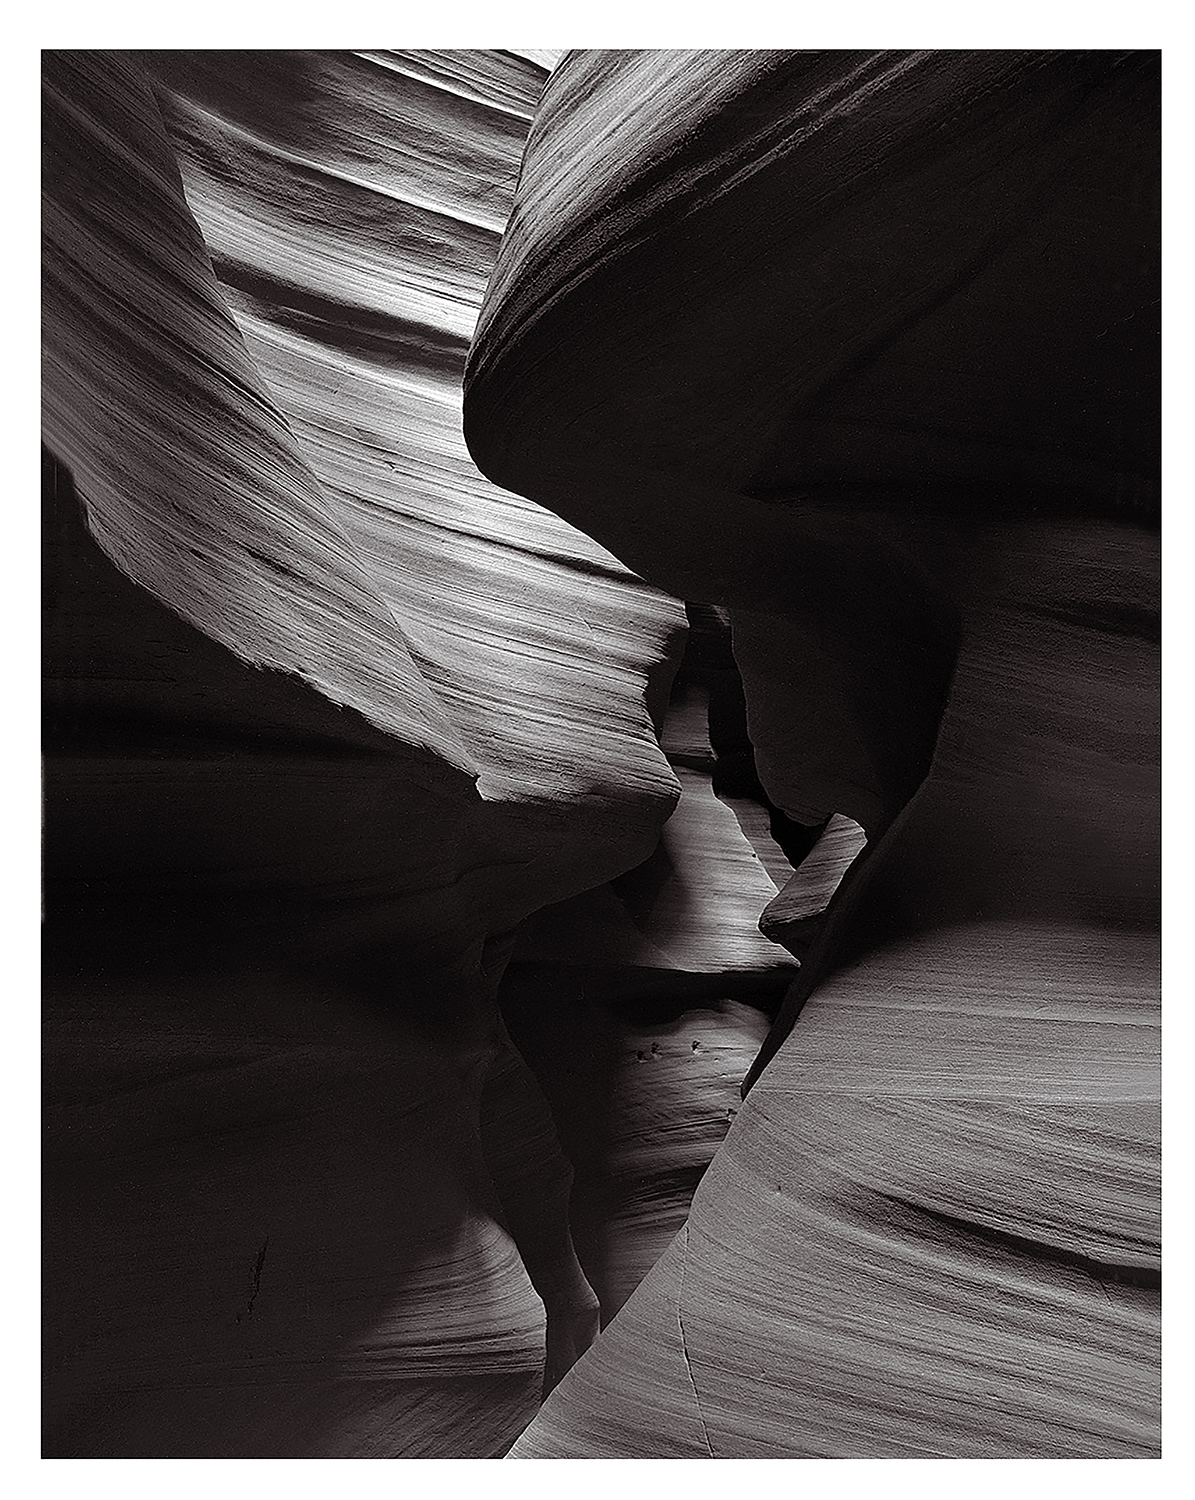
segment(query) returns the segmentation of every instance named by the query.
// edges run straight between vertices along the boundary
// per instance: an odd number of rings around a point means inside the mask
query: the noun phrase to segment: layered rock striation
[[[459,425],[460,374],[548,59],[520,54],[63,53],[45,57],[44,281],[46,490],[47,1452],[57,1456],[497,1456],[534,1412],[544,1377],[552,1384],[597,1330],[597,1304],[572,1251],[567,1214],[570,1175],[544,1097],[503,1030],[494,999],[514,928],[531,912],[621,874],[650,854],[680,791],[654,733],[679,656],[684,610],[555,515],[482,479],[465,452]]]
[[[466,377],[465,433],[483,472],[567,516],[653,582],[727,613],[761,785],[785,819],[821,837],[766,921],[802,955],[802,969],[746,1082],[746,1098],[670,1249],[516,1445],[514,1457],[1143,1457],[1158,1452],[1157,705],[1158,60],[1155,53],[597,53],[569,54],[545,90]]]
[[[80,1457],[1146,1457],[1158,1448],[1156,54],[1112,53],[526,51],[47,53],[44,71],[47,1455]]]
[[[432,798],[444,837],[382,840],[391,866],[379,887],[329,891],[332,923],[389,903],[380,928],[426,943],[433,928],[425,892],[455,887],[443,902],[445,941],[460,948],[463,910],[498,897],[468,940],[509,927],[534,906],[622,870],[647,853],[678,792],[653,735],[683,618],[679,609],[557,518],[483,481],[459,440],[459,373],[542,71],[516,57],[442,65],[353,56],[152,54],[160,91],[129,54],[65,55],[47,63],[47,439],[71,473],[102,553],[164,606],[223,646],[224,681],[206,692],[182,645],[148,665],[136,631],[71,620],[78,592],[63,592],[54,649],[94,657],[85,674],[51,661],[58,722],[92,723],[120,693],[145,717],[220,734],[287,733],[280,693],[322,725],[309,731],[362,754],[397,756],[404,766],[403,817]],[[158,851],[149,817],[138,861],[194,872],[192,850]],[[402,848],[441,861],[407,881],[418,912],[402,921]],[[108,875],[72,848],[61,859],[73,879]],[[213,850],[207,862],[223,880],[237,856]],[[237,701],[240,723],[220,724],[225,697]],[[245,824],[212,835],[253,839]]]

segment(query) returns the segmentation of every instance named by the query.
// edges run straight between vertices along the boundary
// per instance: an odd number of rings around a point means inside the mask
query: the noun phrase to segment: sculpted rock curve
[[[1147,1457],[1158,1449],[1157,955],[1158,55],[1150,52],[581,53],[566,57],[544,94],[466,377],[465,432],[482,471],[583,526],[648,579],[728,612],[759,775],[773,803],[796,824],[861,828],[864,838],[802,959],[802,970],[746,1083],[747,1097],[673,1247],[517,1444],[512,1456]]]

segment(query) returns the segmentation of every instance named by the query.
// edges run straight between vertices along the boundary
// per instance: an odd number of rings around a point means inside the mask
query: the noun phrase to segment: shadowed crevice
[[[895,1195],[885,1194],[885,1199],[923,1221],[971,1242],[983,1244],[1034,1260],[1044,1267],[1055,1266],[1080,1270],[1098,1282],[1125,1285],[1161,1292],[1161,1268],[1153,1266],[1106,1261],[1077,1250],[1072,1250],[1026,1236],[1017,1235],[974,1221],[957,1218],[925,1205]]]
[[[676,1314],[681,1350],[704,1440],[711,1458],[717,1457],[712,1447],[688,1351],[681,1309],[683,1303],[689,1239],[689,1231],[687,1223],[682,1232],[682,1251],[676,1307]]]

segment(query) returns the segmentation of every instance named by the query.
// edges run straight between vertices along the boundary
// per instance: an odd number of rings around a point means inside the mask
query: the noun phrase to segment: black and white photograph
[[[796,14],[775,29],[795,45],[512,48],[60,47],[40,49],[41,692],[40,921],[41,1460],[1156,1460],[1161,1457],[1161,47],[1047,46],[807,47]],[[493,9],[476,39],[568,38],[591,28],[564,12],[538,30]],[[1111,1485],[1153,1484],[1153,1468],[1098,1472]],[[405,40],[401,10],[358,39]]]

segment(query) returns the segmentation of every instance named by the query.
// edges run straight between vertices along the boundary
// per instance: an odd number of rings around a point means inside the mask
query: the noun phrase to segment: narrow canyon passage
[[[486,1059],[489,1043],[464,996],[478,984],[465,973],[423,980],[408,958],[371,940],[354,954],[317,888],[277,898],[200,883],[180,871],[131,880],[129,866],[175,850],[205,822],[223,819],[243,779],[240,849],[257,823],[261,845],[293,871],[310,839],[312,866],[326,873],[336,821],[296,822],[324,809],[374,828],[375,849],[399,848],[409,814],[378,824],[388,774],[364,761],[239,750],[211,729],[162,740],[138,763],[144,722],[85,713],[70,698],[55,725],[71,754],[50,761],[49,872],[76,875],[84,851],[117,873],[51,881],[45,938],[46,1273],[55,1293],[47,1324],[47,1451],[62,1456],[502,1456],[537,1410],[544,1364],[544,1288],[567,1257],[553,1239],[571,1219],[576,1251],[609,1323],[669,1244],[740,1103],[740,1086],[795,971],[793,957],[754,928],[792,867],[766,830],[770,810],[742,795],[719,802],[704,700],[683,668],[661,727],[684,791],[659,849],[637,870],[537,913],[495,949],[501,1012],[548,1103],[541,1112]],[[47,464],[48,640],[97,664],[98,624],[124,619],[125,640],[171,642],[183,629],[126,585],[88,540],[68,476]],[[96,819],[95,774],[126,776],[141,819],[152,787],[171,812],[153,841]],[[730,736],[741,791],[751,756],[740,715]],[[291,845],[282,853],[267,793],[286,796]],[[183,635],[173,658],[198,667],[202,644]],[[577,1315],[577,1288],[569,1285],[557,1322]],[[63,594],[85,611],[80,625],[63,616]]]
[[[534,1058],[577,1024],[581,1048],[662,1058],[661,1022],[604,1009],[563,1018],[572,973],[605,974],[613,1005],[679,985],[699,1041],[647,1125],[620,1069],[583,1060],[594,1112],[556,1107],[583,1175],[578,1214],[584,1256],[611,1312],[627,1297],[684,1213],[768,1021],[719,979],[776,1008],[791,958],[753,930],[775,886],[710,786],[711,746],[681,766],[690,793],[666,851],[651,853],[681,790],[656,735],[684,644],[685,612],[564,523],[481,479],[456,432],[467,333],[492,259],[543,67],[517,55],[65,54],[47,59],[47,458],[43,473],[46,804],[46,1436],[53,1456],[501,1456],[536,1411],[544,1375],[544,1306],[563,1287],[559,1322],[584,1317],[587,1288],[570,1281],[565,1166],[547,1108],[505,1067],[493,997],[515,931],[537,909],[507,983],[512,1030],[530,992],[541,1015],[523,1049]],[[295,193],[307,194],[307,243],[292,248]],[[589,903],[578,924],[552,936],[563,902]],[[373,273],[346,286],[345,257],[360,265],[373,236]],[[606,887],[651,857],[633,890]]]
[[[1158,775],[1157,54],[1148,52],[440,51],[50,52],[43,63],[44,1455],[56,1458],[1144,1458],[1159,1452]]]

